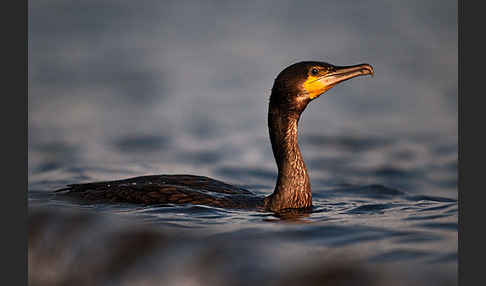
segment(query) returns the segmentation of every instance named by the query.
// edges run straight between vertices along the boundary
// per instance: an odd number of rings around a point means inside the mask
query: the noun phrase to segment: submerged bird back
[[[163,204],[167,203],[178,204],[195,204],[226,208],[245,209],[256,209],[263,208],[263,197],[259,197],[247,190],[227,184],[223,182],[202,176],[186,175],[153,175],[132,178],[123,180],[67,185],[68,187],[56,191],[57,194],[64,195],[94,202],[121,202],[151,204]]]

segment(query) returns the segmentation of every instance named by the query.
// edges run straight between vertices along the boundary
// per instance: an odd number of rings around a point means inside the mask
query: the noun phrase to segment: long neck
[[[300,150],[298,144],[298,122],[301,115],[294,111],[283,111],[278,106],[272,105],[272,101],[269,106],[268,121],[269,130],[273,153],[278,167],[278,176],[276,185],[273,193],[265,199],[265,207],[273,211],[291,208],[307,208],[312,206],[312,196],[310,182],[306,167]]]

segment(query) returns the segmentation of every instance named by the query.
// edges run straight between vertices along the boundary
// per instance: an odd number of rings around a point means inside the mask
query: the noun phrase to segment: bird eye
[[[318,74],[318,70],[315,68],[314,67],[311,71],[312,75],[317,75]]]

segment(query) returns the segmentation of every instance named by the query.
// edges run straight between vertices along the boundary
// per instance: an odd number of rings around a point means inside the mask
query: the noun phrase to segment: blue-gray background
[[[314,187],[321,188],[343,183],[360,184],[382,184],[410,192],[457,197],[457,1],[233,1],[229,3],[217,1],[51,1],[29,1],[29,189],[49,189],[68,182],[112,179],[152,173],[187,173],[212,176],[230,182],[258,186],[265,192],[271,192],[275,171],[266,125],[267,104],[274,78],[286,66],[301,60],[323,60],[339,66],[366,62],[373,65],[376,76],[354,79],[334,88],[307,108],[301,121],[301,144]]]
[[[391,279],[410,285],[429,285],[442,280],[454,285],[457,280],[457,67],[457,1],[231,1],[129,1],[91,0],[77,1],[41,0],[29,2],[29,204],[31,212],[37,206],[74,209],[87,209],[136,219],[136,224],[156,225],[155,230],[187,230],[183,237],[200,233],[203,250],[214,248],[250,265],[249,271],[241,271],[240,264],[211,255],[210,259],[197,260],[197,251],[184,260],[189,244],[171,248],[176,252],[149,252],[150,266],[122,272],[128,277],[157,278],[151,285],[170,284],[170,277],[187,278],[199,272],[208,278],[207,265],[214,267],[219,278],[232,277],[245,285],[256,284],[251,278],[269,281],[265,273],[274,273],[280,280],[284,269],[281,261],[288,262],[287,269],[311,265],[314,273],[321,273],[344,258],[352,257],[371,269],[387,273]],[[313,193],[313,212],[289,224],[281,223],[275,214],[187,205],[144,206],[120,204],[84,204],[49,195],[45,192],[69,183],[116,179],[148,174],[186,173],[213,177],[229,183],[242,185],[260,195],[271,194],[275,183],[276,169],[267,132],[267,105],[274,78],[286,66],[301,60],[322,60],[338,65],[369,63],[375,68],[375,77],[359,77],[337,86],[310,104],[301,119],[299,140],[310,174]],[[123,251],[110,241],[112,224],[103,223],[73,231],[71,220],[56,212],[41,239],[42,244],[29,244],[29,277],[46,279],[46,271],[61,279],[73,273],[77,277],[95,278],[102,265],[108,265],[106,251]],[[314,263],[313,256],[325,259],[327,263]],[[396,275],[382,267],[389,266],[402,275]],[[234,252],[217,237],[236,247]],[[248,251],[239,247],[245,243],[251,246]],[[154,260],[161,270],[153,271]],[[108,273],[110,283],[118,280]]]

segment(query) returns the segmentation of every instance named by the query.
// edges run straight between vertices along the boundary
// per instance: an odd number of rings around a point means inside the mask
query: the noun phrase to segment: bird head
[[[275,80],[270,99],[270,104],[276,105],[289,111],[295,111],[301,114],[309,102],[317,98],[339,83],[358,76],[367,75],[373,75],[374,73],[372,66],[368,64],[363,64],[348,66],[335,66],[331,64],[323,62],[307,61],[293,64],[281,71]]]

